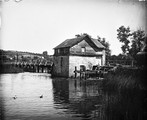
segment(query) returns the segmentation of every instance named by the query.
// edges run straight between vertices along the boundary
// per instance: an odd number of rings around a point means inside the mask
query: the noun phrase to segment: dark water
[[[59,78],[52,79],[49,74],[41,73],[20,73],[18,74],[2,74],[0,77],[0,111],[1,119],[8,120],[59,120],[75,120],[94,119],[99,117],[103,117],[102,109],[102,98],[102,91],[100,86],[100,82],[97,81],[93,82],[88,82],[76,80],[71,79]],[[17,98],[15,99],[13,98],[16,94]],[[40,98],[41,95],[43,95],[43,98]]]
[[[18,74],[4,74],[0,75],[0,119],[3,120],[120,120],[134,120],[135,117],[138,120],[143,119],[142,111],[139,113],[139,117],[133,116],[138,114],[138,111],[142,110],[138,105],[135,109],[133,106],[130,111],[136,109],[136,111],[129,114],[128,110],[122,107],[127,105],[128,101],[123,99],[126,97],[122,97],[122,104],[120,99],[112,95],[104,94],[102,87],[102,81],[95,81],[91,80],[87,81],[83,81],[71,79],[59,78],[51,78],[49,74],[41,73],[20,73]],[[16,99],[12,98],[16,95],[17,97]],[[43,94],[43,98],[39,97]],[[131,105],[134,106],[134,104]]]

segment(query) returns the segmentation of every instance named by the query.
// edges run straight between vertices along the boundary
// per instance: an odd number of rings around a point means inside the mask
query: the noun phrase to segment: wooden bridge
[[[50,62],[41,62],[39,63],[35,62],[37,63],[29,62],[12,62],[14,63],[9,63],[13,66],[18,67],[22,69],[26,72],[30,72],[45,73],[51,73],[52,68],[52,64],[54,63]]]

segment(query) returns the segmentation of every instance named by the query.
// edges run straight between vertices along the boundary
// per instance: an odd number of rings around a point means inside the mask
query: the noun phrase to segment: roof
[[[96,39],[91,38],[92,42],[99,48],[106,48]]]
[[[87,37],[89,38],[90,41],[91,39],[92,43],[94,43],[97,48],[106,48],[97,40],[92,38],[87,35],[83,35],[81,36],[76,38],[68,39],[63,42],[54,48],[55,49],[69,47],[71,47],[75,45],[83,40]]]

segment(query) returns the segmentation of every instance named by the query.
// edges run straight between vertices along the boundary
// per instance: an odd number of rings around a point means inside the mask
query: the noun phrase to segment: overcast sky
[[[48,51],[48,54],[53,54],[53,48],[55,47],[66,39],[73,38],[76,34],[87,33],[96,39],[98,35],[99,36],[106,39],[110,44],[110,49],[112,50],[112,54],[116,54],[117,55],[122,52],[121,49],[121,44],[117,38],[117,30],[120,26],[124,25],[125,27],[129,26],[133,30],[141,29],[147,31],[146,24],[145,24],[147,16],[146,11],[145,2],[132,2],[137,0],[22,0],[21,2],[17,3],[12,0],[5,2],[2,0],[1,5],[1,31],[0,48],[6,50],[13,50],[33,52],[37,53],[41,53],[44,51]],[[128,1],[133,1],[129,3]]]

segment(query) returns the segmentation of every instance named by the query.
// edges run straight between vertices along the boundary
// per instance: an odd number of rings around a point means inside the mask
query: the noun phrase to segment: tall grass
[[[120,68],[115,71],[116,72],[111,72],[106,75],[105,78],[103,85],[104,85],[104,90],[106,97],[105,101],[106,103],[106,107],[105,111],[107,115],[109,120],[115,120],[119,119],[124,120],[142,120],[146,119],[147,116],[146,115],[147,111],[145,106],[147,103],[146,88],[146,69],[140,69],[124,68]]]
[[[118,68],[116,71],[108,73],[109,74],[105,75],[105,79],[104,83],[105,89],[108,89],[113,91],[116,90],[120,91],[125,90],[135,90],[133,89],[145,90],[147,88],[146,83],[147,76],[146,69],[128,68]]]

